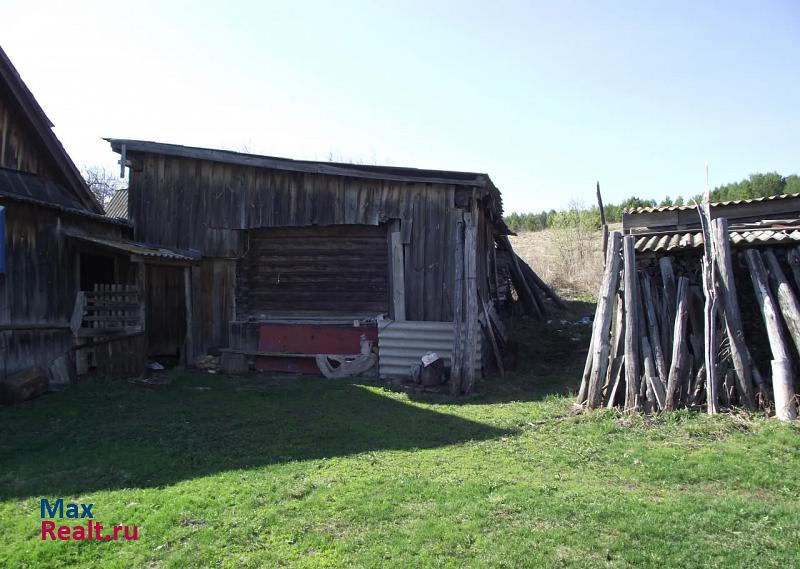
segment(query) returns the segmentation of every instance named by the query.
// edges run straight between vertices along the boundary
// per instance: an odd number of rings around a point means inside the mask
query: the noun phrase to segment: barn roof
[[[53,125],[46,115],[28,88],[4,51],[0,47],[0,93],[6,94],[21,116],[46,152],[61,178],[55,192],[61,194],[59,204],[67,200],[72,201],[79,208],[92,213],[103,214],[103,209],[89,190],[83,178],[52,130]],[[55,195],[53,193],[37,198],[43,201],[52,199]]]
[[[240,165],[289,171],[372,179],[430,183],[436,183],[489,188],[494,186],[487,174],[479,173],[422,169],[406,167],[380,166],[344,163],[300,160],[278,157],[251,154],[225,150],[204,148],[137,140],[106,138],[115,152],[121,152],[123,145],[127,152],[136,152],[166,155]]]
[[[48,178],[38,175],[0,167],[0,197],[62,211],[71,214],[95,219],[100,221],[124,225],[128,225],[127,220],[114,219],[87,209],[61,185]]]

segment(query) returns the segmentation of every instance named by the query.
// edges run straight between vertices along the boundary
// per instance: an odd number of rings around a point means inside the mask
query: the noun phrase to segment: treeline
[[[597,206],[586,207],[579,202],[573,202],[567,209],[544,211],[537,213],[513,213],[505,217],[506,224],[515,232],[526,231],[538,231],[550,228],[573,228],[578,227],[597,230],[600,226],[600,214]],[[800,177],[793,175],[784,177],[776,172],[753,174],[741,181],[718,186],[711,193],[711,201],[716,202],[756,198],[784,194],[800,193]],[[621,223],[624,209],[644,207],[679,206],[703,201],[703,194],[698,194],[686,200],[680,194],[674,198],[667,196],[659,202],[653,199],[643,199],[633,196],[618,204],[604,204],[605,215],[608,223]]]

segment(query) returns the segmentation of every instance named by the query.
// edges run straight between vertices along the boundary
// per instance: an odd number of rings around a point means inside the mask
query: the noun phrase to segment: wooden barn
[[[799,193],[695,206],[671,206],[630,210],[623,213],[623,234],[611,235],[604,279],[600,293],[592,343],[578,401],[591,406],[616,405],[647,410],[672,409],[681,406],[706,408],[710,413],[732,406],[753,407],[757,405],[774,410],[783,418],[794,418],[795,371],[800,369],[800,199]]]
[[[500,193],[486,174],[294,160],[136,140],[108,139],[130,172],[126,206],[135,241],[197,253],[202,258],[185,271],[165,267],[157,277],[164,291],[147,310],[181,326],[164,331],[162,342],[185,345],[189,362],[218,352],[235,366],[253,364],[257,369],[319,373],[317,355],[359,355],[363,338],[372,342],[382,377],[404,377],[424,353],[435,350],[449,365],[456,350],[455,373],[463,369],[468,382],[485,367],[507,338],[501,315],[512,300],[513,276],[529,270],[511,251],[503,218]],[[541,304],[543,289],[531,281],[524,299]]]
[[[143,267],[163,262],[188,264],[194,257],[130,242],[131,228],[129,221],[107,217],[53,132],[52,125],[4,52],[0,48],[0,387],[7,391],[15,381],[33,379],[39,391],[51,384],[70,382],[76,374],[96,370],[102,373],[139,374],[144,363],[144,298],[141,283],[146,271]]]

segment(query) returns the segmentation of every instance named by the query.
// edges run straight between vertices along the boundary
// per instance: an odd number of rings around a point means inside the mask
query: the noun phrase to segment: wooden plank
[[[678,282],[676,297],[677,304],[675,318],[672,328],[673,332],[671,363],[666,387],[665,402],[661,409],[670,410],[674,408],[675,398],[679,391],[684,378],[685,371],[683,365],[688,355],[686,341],[686,326],[688,310],[688,289],[689,283],[688,279],[681,277]]]
[[[639,383],[639,364],[638,341],[639,336],[638,311],[638,280],[636,276],[635,253],[635,237],[629,235],[624,237],[623,246],[624,292],[625,322],[626,331],[625,336],[625,374],[626,386],[625,409],[630,410],[635,409],[638,403]]]
[[[187,267],[183,269],[184,285],[184,290],[186,326],[183,354],[185,361],[184,365],[189,366],[193,365],[195,358],[194,359],[193,322],[192,287],[191,282],[191,269]]]
[[[772,355],[773,364],[773,390],[776,403],[780,402],[782,406],[780,410],[782,420],[790,420],[792,415],[788,405],[794,398],[791,367],[791,359],[782,328],[779,321],[777,304],[768,286],[767,275],[760,253],[754,249],[747,249],[744,254],[750,273],[758,304],[761,311],[767,334]]]
[[[587,390],[587,403],[590,408],[594,408],[600,405],[601,381],[605,380],[611,348],[610,341],[610,333],[612,324],[613,306],[613,301],[619,286],[620,275],[619,270],[620,260],[621,234],[616,231],[611,235],[607,250],[606,265],[597,304],[593,330],[593,335],[597,338],[592,342],[593,350],[593,362]]]
[[[664,352],[661,343],[661,336],[659,324],[657,320],[655,307],[653,301],[653,292],[651,288],[651,280],[647,274],[642,274],[641,281],[641,297],[644,310],[644,315],[646,319],[647,331],[657,373],[657,378],[666,388],[666,383],[668,374],[668,370],[666,366]]]
[[[728,221],[724,218],[719,218],[712,221],[713,242],[723,306],[723,315],[727,334],[730,341],[731,358],[733,363],[741,404],[749,408],[754,408],[753,382],[752,375],[752,361],[745,341],[742,320],[738,301],[729,242]]]
[[[663,299],[661,320],[662,324],[662,345],[665,355],[669,357],[672,352],[672,344],[674,332],[674,323],[677,303],[676,296],[676,283],[671,255],[659,258],[659,267],[662,279],[662,295]],[[671,366],[671,360],[665,362],[668,367]]]
[[[474,388],[477,370],[472,358],[479,343],[478,302],[477,279],[477,228],[473,214],[465,214],[465,230],[464,249],[466,310],[465,317],[465,347],[462,355],[465,363],[464,380],[462,386],[463,394],[470,394]]]
[[[485,320],[485,330],[491,344],[494,356],[501,378],[501,379],[505,379],[505,372],[500,349],[492,327],[491,319],[485,302],[478,300],[482,307]]]
[[[391,233],[392,265],[392,301],[394,320],[402,321],[406,320],[406,306],[403,244],[400,231]]]
[[[450,394],[455,396],[461,394],[463,380],[464,350],[462,337],[464,293],[464,222],[461,210],[455,210],[454,215],[455,219],[454,260],[453,313],[454,330],[451,364]]]

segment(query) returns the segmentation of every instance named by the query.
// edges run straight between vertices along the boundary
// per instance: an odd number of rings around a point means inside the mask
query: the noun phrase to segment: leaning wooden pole
[[[596,186],[596,197],[600,216],[602,237],[601,243],[604,262],[605,263],[607,259],[607,249],[609,237],[609,228],[606,219],[604,207],[601,194],[599,180]]]
[[[754,404],[752,365],[744,337],[741,315],[737,297],[737,292],[735,284],[729,240],[728,221],[724,218],[719,218],[712,221],[713,245],[716,258],[720,289],[722,293],[723,314],[725,323],[726,331],[730,341],[731,358],[733,362],[740,402],[748,408],[752,408]]]
[[[784,321],[795,346],[800,354],[800,304],[786,277],[774,252],[770,250],[766,250],[763,255],[775,293],[777,297],[779,307]]]
[[[593,408],[599,406],[602,383],[605,379],[611,350],[610,337],[612,322],[614,299],[619,283],[619,274],[621,234],[615,231],[611,236],[607,253],[606,266],[597,305],[593,333],[596,340],[592,342],[593,348],[593,363],[588,385],[587,401],[588,407]]]
[[[638,405],[639,381],[640,382],[638,345],[639,341],[638,318],[638,283],[635,259],[635,236],[624,236],[623,249],[624,292],[625,322],[626,331],[624,340],[625,350],[625,375],[626,383],[625,410],[635,409]]]
[[[688,310],[688,290],[689,282],[687,278],[679,277],[676,296],[677,302],[675,319],[672,327],[674,335],[671,342],[672,346],[671,364],[668,376],[664,408],[671,411],[674,407],[674,401],[686,372],[683,368],[683,363],[687,359],[686,340],[686,326]]]
[[[718,307],[717,302],[717,290],[715,282],[715,259],[713,251],[713,236],[710,226],[710,196],[707,187],[704,204],[697,206],[703,234],[704,254],[702,261],[702,281],[705,301],[704,306],[704,356],[706,372],[706,384],[707,410],[708,414],[715,414],[719,412],[719,408],[717,388],[718,384],[717,375],[717,339],[716,316]]]
[[[776,410],[776,415],[780,420],[789,421],[796,419],[797,415],[794,402],[794,394],[790,355],[779,320],[777,305],[768,285],[766,271],[761,256],[757,250],[748,248],[745,252],[745,257],[750,273],[757,300],[765,325],[773,358],[772,365],[773,375],[772,379]]]

